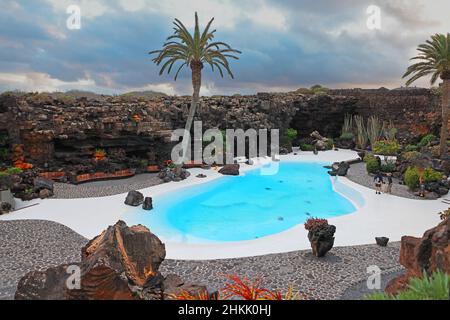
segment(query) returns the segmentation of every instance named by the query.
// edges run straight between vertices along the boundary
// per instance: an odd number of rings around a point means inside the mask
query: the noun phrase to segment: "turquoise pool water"
[[[154,210],[148,212],[141,209],[135,209],[124,219],[131,224],[143,224],[153,232],[167,241],[199,242],[212,241],[226,242],[256,239],[281,232],[303,223],[310,217],[330,218],[351,213],[357,210],[351,202],[333,190],[331,180],[323,164],[313,163],[288,163],[280,163],[279,171],[276,175],[262,176],[259,169],[246,172],[244,176],[232,177],[228,176],[209,182],[171,192],[153,199]]]

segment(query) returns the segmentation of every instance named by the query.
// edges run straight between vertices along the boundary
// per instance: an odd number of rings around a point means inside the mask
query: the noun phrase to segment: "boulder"
[[[389,282],[386,288],[386,293],[391,294],[396,294],[406,288],[409,281],[412,277],[420,277],[425,272],[430,275],[433,271],[440,270],[450,274],[450,219],[448,218],[436,227],[425,232],[422,238],[418,238],[406,236],[402,237],[401,242],[400,259],[400,263],[407,269],[405,274]]]
[[[124,203],[127,205],[134,206],[138,206],[144,203],[144,198],[143,194],[137,191],[133,190],[134,191],[130,191],[127,196]]]
[[[36,177],[33,182],[35,190],[39,191],[43,189],[49,190],[53,192],[54,188],[54,184],[51,180],[40,177]]]
[[[14,299],[34,299],[45,300],[49,299],[104,300],[131,300],[139,298],[138,294],[147,284],[152,282],[154,278],[159,276],[158,269],[164,258],[166,253],[164,244],[144,226],[140,225],[129,227],[122,220],[108,228],[82,248],[81,257],[81,262],[73,265],[80,267],[80,287],[73,289],[66,285],[70,275],[67,271],[67,265],[50,268],[45,271],[33,271],[25,275],[20,281]]]
[[[53,192],[51,190],[47,189],[41,189],[39,192],[39,197],[40,199],[44,199],[49,198],[53,196]]]
[[[142,208],[145,210],[149,210],[148,211],[153,209],[152,198],[150,197],[145,197]]]
[[[0,215],[8,213],[12,210],[12,205],[8,202],[0,202]]]
[[[224,166],[218,171],[218,172],[224,175],[229,175],[238,176],[239,174],[240,165],[238,164],[228,164]]]
[[[333,225],[327,225],[325,226],[308,232],[308,238],[311,244],[313,254],[317,257],[323,257],[330,250],[331,250],[334,244],[334,234],[337,228]]]
[[[340,162],[342,163],[334,163],[331,167],[331,171],[328,172],[329,175],[334,176],[346,176],[350,167],[349,163],[345,162]]]
[[[375,238],[377,245],[384,247],[386,247],[389,241],[389,238],[385,237],[377,237]]]

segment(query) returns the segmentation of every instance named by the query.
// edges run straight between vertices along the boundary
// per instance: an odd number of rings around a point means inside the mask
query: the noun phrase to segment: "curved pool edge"
[[[371,244],[375,242],[374,237],[379,236],[387,236],[392,241],[399,241],[403,235],[422,236],[424,231],[437,225],[440,221],[438,214],[433,214],[448,208],[439,200],[426,201],[406,199],[387,195],[376,195],[373,190],[355,183],[344,177],[338,177],[338,181],[361,193],[365,201],[365,205],[353,213],[328,220],[337,227],[335,247]],[[39,201],[39,205],[1,216],[0,220],[25,220],[37,219],[54,221],[65,225],[88,239],[92,239],[109,226],[121,219],[131,208],[123,204],[126,193],[107,197],[76,199],[50,199]],[[165,241],[168,259],[195,260],[208,260],[247,257],[309,249],[310,245],[307,239],[307,233],[302,224],[285,231],[259,239],[236,242],[200,244],[173,243]],[[353,160],[358,158],[356,152],[345,150],[322,152],[317,156],[310,153],[302,153],[295,155],[280,156],[281,161],[289,161],[336,162]],[[222,177],[219,173],[215,171],[208,175],[207,179],[195,179],[196,169],[191,170],[192,176],[181,182],[174,182],[150,187],[141,190],[145,194],[152,195],[210,181]],[[255,167],[243,165],[242,172]]]

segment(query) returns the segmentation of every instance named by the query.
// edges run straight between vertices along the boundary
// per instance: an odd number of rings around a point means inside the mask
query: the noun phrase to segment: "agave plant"
[[[431,76],[431,85],[434,85],[439,78],[443,79],[442,90],[442,121],[440,141],[440,153],[441,157],[446,157],[447,153],[448,124],[449,120],[450,104],[450,33],[445,34],[434,34],[426,43],[418,45],[419,54],[410,60],[419,60],[419,62],[410,65],[403,77],[404,78],[411,76],[406,83],[408,86],[420,78],[427,76]]]
[[[198,16],[195,12],[195,26],[193,36],[179,19],[174,19],[174,34],[168,37],[161,50],[155,50],[148,53],[152,55],[157,54],[153,61],[158,66],[162,64],[159,74],[162,75],[166,70],[169,74],[177,64],[174,81],[176,81],[180,72],[185,66],[191,69],[193,92],[192,100],[188,117],[186,122],[182,145],[183,149],[183,156],[182,160],[186,160],[187,150],[189,142],[188,139],[199,98],[201,85],[202,71],[205,65],[209,65],[212,71],[218,70],[222,78],[225,70],[231,78],[234,78],[228,59],[239,59],[236,55],[242,53],[224,42],[214,40],[216,30],[210,30],[214,17],[209,21],[202,33],[199,26]]]
[[[367,145],[368,138],[367,131],[365,125],[364,120],[362,116],[358,115],[354,117],[354,120],[356,128],[356,140],[357,146],[361,149],[365,149]]]
[[[382,134],[382,130],[383,128],[381,123],[378,117],[374,116],[370,116],[367,122],[367,136],[373,151],[375,144],[380,138]]]

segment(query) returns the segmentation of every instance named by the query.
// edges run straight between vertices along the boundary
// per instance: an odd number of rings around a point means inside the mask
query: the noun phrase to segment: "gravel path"
[[[372,189],[375,190],[375,187],[373,181],[373,176],[368,175],[366,170],[365,163],[361,162],[357,163],[351,165],[346,177],[350,180],[354,182]],[[423,198],[417,197],[410,193],[407,186],[398,184],[400,180],[393,178],[394,183],[392,189],[392,193],[393,195],[411,199],[418,199],[423,200]]]
[[[367,277],[366,268],[372,265],[377,265],[385,273],[391,273],[402,269],[398,262],[400,243],[393,243],[385,248],[374,245],[334,248],[325,258],[319,259],[313,257],[309,250],[282,254],[275,254],[257,257],[221,260],[197,261],[165,260],[160,269],[163,274],[176,273],[183,277],[185,281],[207,285],[209,289],[216,290],[222,286],[226,280],[222,274],[235,274],[252,278],[259,276],[263,279],[263,283],[267,288],[285,290],[291,285],[297,290],[306,293],[310,299],[338,299],[343,296],[348,298],[352,294],[345,295],[347,288],[363,283]],[[21,220],[19,221],[0,221],[0,299],[9,299],[13,298],[17,283],[22,276],[28,272],[37,269],[41,270],[64,263],[76,262],[80,260],[80,249],[86,244],[87,240],[68,228],[55,222],[34,220]],[[363,289],[352,289],[353,297]]]
[[[37,270],[44,270],[51,267],[66,263],[76,262],[80,260],[81,256],[81,248],[87,243],[86,239],[63,225],[53,222],[38,220],[22,220],[18,221],[0,221],[0,299],[13,299],[17,284],[21,277],[30,271]]]
[[[137,190],[160,184],[162,183],[162,180],[158,178],[157,174],[140,174],[129,178],[123,179],[91,182],[78,185],[74,185],[65,183],[54,183],[54,197],[52,198],[64,199],[87,198],[108,196],[130,192],[130,190]]]

